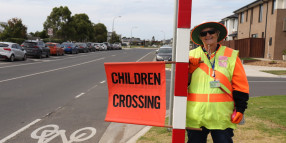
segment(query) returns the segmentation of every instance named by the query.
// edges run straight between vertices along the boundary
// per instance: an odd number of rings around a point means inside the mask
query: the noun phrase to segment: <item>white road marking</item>
[[[98,58],[100,59],[90,60],[92,61],[85,62],[78,64],[73,65],[60,68],[55,69],[42,72],[40,72],[32,74],[21,76],[17,77],[4,80],[1,80],[0,83],[14,80],[28,77],[42,74],[56,71],[65,69],[78,66],[86,64],[100,60],[104,59],[106,58]]]
[[[103,81],[99,83],[101,83],[101,84],[106,82],[106,80]]]
[[[150,52],[144,56],[142,57],[138,60],[135,62],[138,62],[147,56],[151,53],[154,51],[152,51]]]
[[[28,59],[29,61],[33,61],[37,63],[29,63],[25,64],[11,65],[0,67],[0,69],[3,68],[8,68],[12,67],[23,66],[37,64],[41,63],[41,62],[45,60],[37,59]],[[61,59],[51,60],[49,62],[62,60],[69,59],[77,58],[82,57],[89,56],[87,55],[82,55],[78,56],[73,56],[66,58]],[[67,56],[69,56],[68,54]]]
[[[40,121],[42,120],[40,119],[36,119],[36,120],[23,127],[17,131],[4,138],[1,140],[0,139],[0,143],[3,143],[12,138],[19,134],[27,129],[31,126],[39,122]]]
[[[90,91],[99,85],[96,85],[87,90],[88,93]]]
[[[76,99],[80,97],[86,93],[82,93],[80,94],[76,96],[75,95],[75,99]]]

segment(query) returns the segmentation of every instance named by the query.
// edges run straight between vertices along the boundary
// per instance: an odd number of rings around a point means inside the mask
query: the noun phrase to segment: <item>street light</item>
[[[164,34],[163,45],[165,42],[165,32],[164,31],[160,31]]]
[[[113,37],[114,27],[114,22],[116,18],[121,18],[121,16],[118,16],[113,18],[112,27],[112,34],[111,37],[113,41]]]
[[[131,49],[132,37],[132,30],[138,27],[134,26],[131,28],[131,32],[130,43],[130,47]]]

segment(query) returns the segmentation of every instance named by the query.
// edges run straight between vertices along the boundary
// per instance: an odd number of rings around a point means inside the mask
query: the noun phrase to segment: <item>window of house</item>
[[[263,4],[260,4],[259,7],[259,20],[258,18],[259,21],[257,22],[262,22],[263,8]]]
[[[244,14],[245,13],[241,12],[241,18],[240,16],[241,20],[240,18],[240,23],[243,23],[244,21]]]
[[[246,12],[246,23],[248,20],[248,9]]]
[[[252,25],[253,22],[253,7],[251,10],[251,16],[250,21]]]
[[[272,3],[272,13],[273,15],[276,7],[276,0],[273,0]]]
[[[264,38],[264,32],[262,32],[262,38]]]

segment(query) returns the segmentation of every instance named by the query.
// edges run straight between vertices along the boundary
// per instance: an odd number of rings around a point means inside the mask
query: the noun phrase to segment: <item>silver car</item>
[[[156,57],[156,61],[172,61],[172,47],[162,46],[164,47],[160,47],[156,53],[157,53]]]
[[[16,43],[6,42],[0,42],[0,58],[3,58],[8,60],[12,62],[16,59],[21,60],[26,60],[26,50],[20,46],[20,45]]]

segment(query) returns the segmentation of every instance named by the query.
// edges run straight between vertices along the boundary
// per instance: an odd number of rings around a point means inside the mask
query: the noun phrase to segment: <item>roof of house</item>
[[[233,13],[239,13],[251,8],[252,8],[261,4],[264,2],[268,1],[270,0],[257,0],[249,4],[234,11]]]

